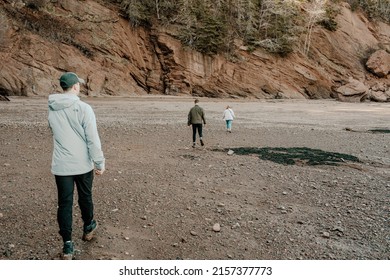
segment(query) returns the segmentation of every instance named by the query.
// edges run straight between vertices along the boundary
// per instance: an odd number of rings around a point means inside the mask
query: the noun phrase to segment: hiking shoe
[[[204,146],[204,143],[202,139],[200,139],[201,146]]]
[[[194,142],[192,146],[194,149],[196,145]]]
[[[67,241],[64,243],[63,250],[62,259],[65,260],[72,260],[74,255],[74,243],[71,241]]]
[[[93,237],[98,225],[96,221],[94,220],[92,220],[91,224],[89,226],[85,227],[84,228],[84,232],[82,238],[83,241],[88,241],[92,240]]]

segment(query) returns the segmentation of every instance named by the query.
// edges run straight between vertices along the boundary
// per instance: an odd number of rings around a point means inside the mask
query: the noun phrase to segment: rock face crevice
[[[59,91],[58,78],[64,70],[76,72],[88,82],[83,94],[90,96],[112,95],[123,96],[154,94],[247,98],[337,98],[344,101],[354,101],[369,100],[385,102],[390,98],[389,88],[390,26],[383,23],[374,23],[351,11],[348,5],[343,4],[337,17],[338,29],[332,33],[318,26],[313,31],[310,53],[305,56],[298,48],[287,57],[274,56],[260,49],[251,52],[239,41],[235,42],[236,51],[232,57],[221,55],[205,55],[183,46],[176,38],[175,29],[162,26],[151,29],[134,28],[121,16],[117,7],[104,5],[97,1],[89,0],[82,1],[74,0],[53,1],[43,8],[26,7],[21,0],[7,0],[0,3],[0,20],[3,24],[0,30],[0,87],[2,96],[20,95],[29,96],[38,95],[43,96]],[[352,94],[344,91],[356,85],[356,81],[365,85],[366,91]],[[366,56],[370,49],[372,55]]]
[[[167,94],[167,95],[171,94],[170,87],[170,82],[169,78],[170,74],[170,69],[166,62],[167,61],[169,62],[170,58],[172,54],[172,51],[164,45],[160,44],[158,40],[158,36],[156,35],[150,35],[150,41],[159,63],[161,70],[160,79],[161,83],[161,87],[154,88],[157,92],[158,93]],[[154,73],[150,72],[150,76],[154,75],[152,74]],[[153,85],[152,82],[151,85]]]

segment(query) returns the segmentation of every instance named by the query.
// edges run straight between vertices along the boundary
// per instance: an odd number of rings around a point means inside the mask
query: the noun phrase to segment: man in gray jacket
[[[192,147],[195,148],[196,144],[196,132],[198,131],[199,136],[201,145],[204,146],[203,135],[203,124],[206,125],[206,121],[205,114],[204,110],[198,105],[199,101],[198,99],[195,99],[194,103],[196,104],[191,108],[189,113],[188,116],[188,126],[192,125],[193,134],[193,143]]]
[[[49,95],[48,105],[49,109],[48,118],[49,126],[52,132],[54,145],[51,168],[51,172],[54,174],[58,192],[58,203],[57,218],[59,226],[59,232],[62,237],[64,243],[63,250],[63,259],[72,259],[74,254],[74,244],[72,241],[72,216],[74,185],[77,187],[78,201],[84,226],[82,239],[90,242],[97,227],[97,223],[94,219],[94,213],[92,195],[92,186],[94,174],[98,175],[102,175],[105,169],[105,159],[101,148],[101,144],[97,129],[95,115],[91,106],[81,101],[78,96],[80,92],[80,85],[85,82],[74,73],[66,72],[60,78],[60,84],[65,93]]]

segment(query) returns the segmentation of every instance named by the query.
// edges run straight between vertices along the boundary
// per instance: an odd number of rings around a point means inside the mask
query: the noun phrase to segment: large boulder
[[[379,77],[386,77],[390,72],[390,54],[384,50],[379,50],[375,52],[369,57],[369,58],[366,64],[367,68],[373,73]]]
[[[358,102],[363,101],[367,97],[369,89],[364,83],[358,80],[351,78],[349,78],[349,82],[346,84],[336,89],[336,91],[338,94],[338,98],[340,101],[353,102]]]

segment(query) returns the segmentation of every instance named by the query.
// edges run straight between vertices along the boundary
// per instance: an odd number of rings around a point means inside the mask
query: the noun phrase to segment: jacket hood
[[[72,94],[68,94],[62,93],[64,94],[53,94],[49,95],[48,104],[50,110],[55,111],[62,110],[71,106],[80,99],[77,95]]]

